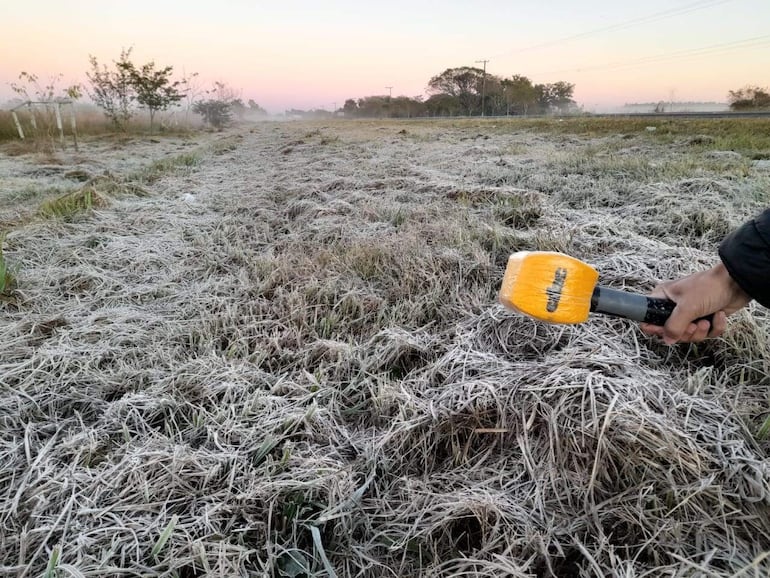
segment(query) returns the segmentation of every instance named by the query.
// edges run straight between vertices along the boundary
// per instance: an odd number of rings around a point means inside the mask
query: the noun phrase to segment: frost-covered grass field
[[[0,300],[0,575],[27,576],[766,576],[770,571],[770,321],[759,306],[735,314],[724,337],[695,347],[665,347],[628,321],[596,317],[581,326],[548,326],[508,312],[495,302],[506,259],[516,250],[560,250],[595,265],[604,284],[635,291],[715,263],[718,240],[770,201],[770,124],[764,121],[573,121],[265,123],[205,138],[85,142],[81,153],[0,155],[0,219],[8,233],[2,248],[16,286]],[[65,194],[76,201],[44,211],[46,197]]]

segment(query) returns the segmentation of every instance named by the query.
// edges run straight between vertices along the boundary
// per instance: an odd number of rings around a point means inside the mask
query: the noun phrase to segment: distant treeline
[[[124,130],[139,108],[149,114],[151,132],[156,113],[178,108],[200,115],[203,122],[216,129],[221,129],[234,121],[267,117],[267,111],[253,100],[244,103],[238,92],[222,82],[214,82],[211,89],[203,89],[195,72],[175,79],[172,66],[158,66],[152,61],[139,65],[131,61],[131,48],[122,50],[119,58],[109,65],[101,63],[93,56],[89,57],[88,85],[75,84],[60,88],[61,75],[55,75],[47,84],[34,74],[23,72],[11,87],[19,98],[10,104],[12,109],[20,109],[27,105],[32,125],[37,121],[32,106],[43,105],[49,113],[57,103],[74,103],[86,94],[116,129]],[[287,110],[284,115],[297,118],[339,116],[350,118],[393,118],[554,114],[581,112],[573,97],[575,85],[565,81],[539,84],[522,75],[503,77],[487,73],[482,69],[468,66],[448,69],[429,79],[425,96],[371,95],[356,99],[350,98],[337,110]],[[731,110],[770,109],[770,90],[756,86],[748,86],[728,93]],[[665,112],[666,102],[655,104],[655,112]]]
[[[506,78],[486,73],[481,69],[472,67],[448,68],[430,79],[427,89],[428,98],[403,96],[376,95],[347,99],[342,107],[334,111],[318,109],[308,111],[293,109],[285,111],[287,116],[297,118],[316,118],[338,116],[349,118],[403,118],[449,116],[490,116],[576,113],[582,111],[573,99],[574,84],[563,81],[547,84],[535,84],[526,76],[516,75]],[[748,86],[728,93],[729,108],[734,111],[770,109],[770,90],[754,86]],[[626,107],[647,106],[651,112],[669,112],[673,103],[661,102],[626,104]],[[675,103],[680,106],[688,103]]]
[[[403,96],[375,95],[346,100],[342,108],[337,111],[347,117],[359,118],[380,117],[406,118],[432,116],[456,116],[511,115],[561,113],[576,111],[578,107],[573,99],[574,84],[562,81],[550,84],[535,84],[526,76],[516,75],[506,78],[487,73],[482,69],[474,67],[449,68],[429,80],[427,88],[428,98]],[[287,113],[296,115],[299,111],[294,110]]]

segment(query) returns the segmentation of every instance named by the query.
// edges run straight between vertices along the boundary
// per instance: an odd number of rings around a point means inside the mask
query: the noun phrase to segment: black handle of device
[[[591,298],[591,311],[651,324],[661,326],[665,324],[676,306],[676,303],[668,299],[651,297],[617,290],[604,287],[596,287]],[[705,319],[713,324],[713,313],[695,320]]]

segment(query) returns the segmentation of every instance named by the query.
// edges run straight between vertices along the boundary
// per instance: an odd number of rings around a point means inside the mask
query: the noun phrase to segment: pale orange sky
[[[588,110],[631,102],[668,101],[725,101],[729,90],[749,85],[770,86],[770,0],[653,0],[633,4],[604,0],[525,2],[491,0],[427,2],[395,0],[375,6],[358,0],[257,2],[242,0],[227,0],[203,6],[192,2],[135,0],[129,3],[86,0],[58,1],[40,0],[33,7],[5,1],[0,8],[4,31],[0,38],[0,102],[12,96],[9,86],[23,70],[46,79],[62,73],[62,85],[85,81],[89,53],[105,64],[118,57],[123,47],[133,47],[133,61],[138,64],[153,60],[160,66],[173,65],[177,74],[197,72],[205,88],[215,81],[223,81],[240,93],[244,100],[253,99],[275,114],[289,108],[330,108],[352,98],[387,93],[386,86],[393,86],[393,95],[422,95],[430,78],[449,67],[478,65],[477,60],[488,59],[487,72],[500,76],[523,74],[536,83],[567,81],[575,84],[575,99]]]

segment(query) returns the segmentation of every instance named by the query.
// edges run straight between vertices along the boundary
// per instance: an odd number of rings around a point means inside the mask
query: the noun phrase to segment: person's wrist
[[[720,262],[710,270],[712,274],[718,283],[728,291],[737,307],[744,305],[749,302],[751,298],[732,277],[729,272],[724,263]]]

